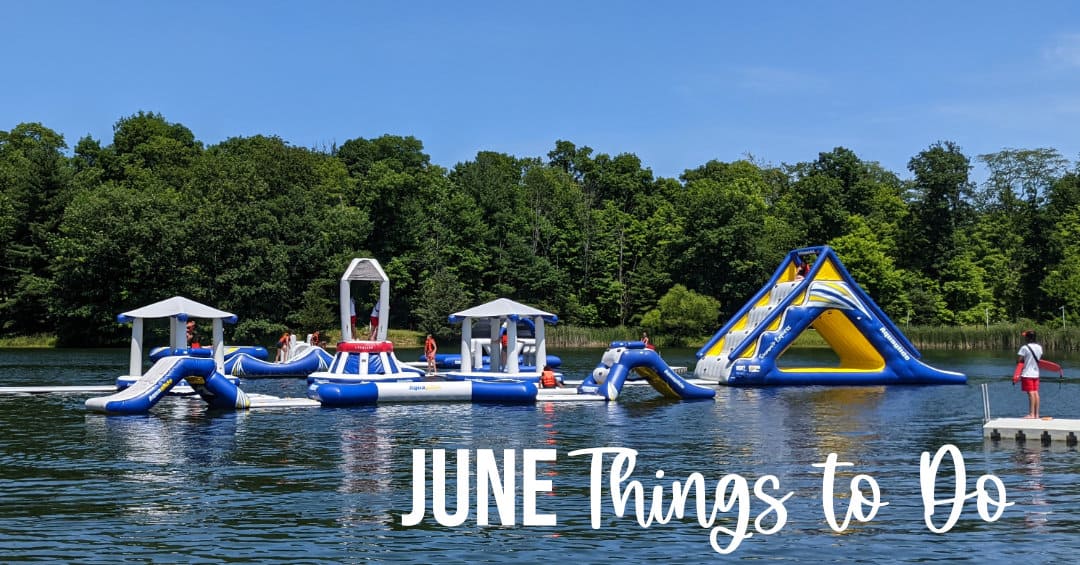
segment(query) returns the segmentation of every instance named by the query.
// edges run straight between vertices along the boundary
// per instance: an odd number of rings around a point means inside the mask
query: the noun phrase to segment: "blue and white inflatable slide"
[[[181,357],[163,357],[132,385],[112,395],[88,399],[85,404],[88,409],[98,412],[121,414],[145,413],[183,379],[213,408],[245,409],[250,407],[250,401],[247,395],[225,376],[218,372],[214,358]]]

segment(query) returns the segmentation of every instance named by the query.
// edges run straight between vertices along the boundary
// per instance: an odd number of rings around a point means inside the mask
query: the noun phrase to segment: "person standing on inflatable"
[[[499,371],[504,373],[507,369],[508,349],[508,335],[504,325],[500,339],[500,366]]]
[[[435,340],[431,334],[428,334],[425,341],[424,348],[425,356],[427,363],[427,372],[432,375],[436,375],[437,373],[436,359],[437,345]]]
[[[1037,343],[1036,333],[1032,330],[1026,330],[1021,334],[1025,340],[1025,344],[1019,350],[1016,370],[1013,377],[1013,384],[1020,380],[1022,390],[1028,394],[1029,400],[1029,412],[1024,418],[1039,418],[1040,399],[1039,394],[1039,382],[1040,372],[1039,363],[1043,354],[1043,347]]]
[[[279,339],[277,343],[278,349],[275,359],[276,363],[284,362],[288,360],[288,354],[291,343],[291,331],[285,331]]]
[[[195,321],[188,320],[186,324],[186,336],[189,348],[200,348],[201,346],[200,339],[197,333]]]
[[[356,303],[354,298],[350,298],[350,329],[351,339],[358,339],[356,335]]]
[[[377,338],[378,331],[380,312],[380,305],[378,301],[376,301],[370,314],[370,330],[369,341],[373,341]]]

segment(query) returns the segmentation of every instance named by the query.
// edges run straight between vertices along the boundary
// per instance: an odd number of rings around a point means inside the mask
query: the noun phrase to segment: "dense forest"
[[[634,154],[607,155],[562,139],[543,157],[521,157],[485,151],[449,170],[432,163],[419,139],[389,135],[352,139],[331,147],[304,149],[272,136],[235,137],[207,147],[189,129],[158,114],[141,112],[117,121],[110,144],[86,136],[70,147],[62,136],[39,123],[24,123],[0,134],[0,336],[54,334],[66,345],[96,345],[122,342],[130,332],[115,322],[118,313],[179,294],[239,315],[231,340],[264,342],[283,329],[337,328],[337,280],[352,257],[377,257],[392,280],[390,325],[448,334],[447,314],[498,297],[508,297],[557,313],[564,322],[579,326],[636,326],[674,334],[712,331],[760,287],[790,249],[811,245],[831,244],[855,278],[895,321],[914,324],[964,325],[1080,316],[1080,182],[1075,166],[1053,149],[1010,149],[969,158],[953,141],[936,142],[911,157],[904,178],[840,146],[799,164],[710,161],[673,178],[657,178]],[[987,171],[985,182],[974,183],[971,173],[977,163]]]

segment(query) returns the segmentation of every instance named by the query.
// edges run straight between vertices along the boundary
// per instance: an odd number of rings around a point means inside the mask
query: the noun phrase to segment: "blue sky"
[[[0,131],[24,122],[40,122],[64,135],[70,146],[86,134],[111,144],[113,123],[140,110],[156,112],[191,129],[207,145],[235,136],[276,135],[296,146],[317,147],[389,133],[419,137],[434,162],[449,167],[488,149],[520,156],[545,156],[560,138],[610,154],[635,153],[656,175],[674,177],[711,159],[730,161],[751,155],[760,162],[776,164],[811,160],[840,145],[907,178],[907,160],[938,140],[956,141],[970,157],[1007,148],[1052,147],[1076,161],[1080,143],[1080,2],[823,1],[811,2],[500,1],[326,2],[173,1],[7,2],[2,6],[5,54],[0,92]]]

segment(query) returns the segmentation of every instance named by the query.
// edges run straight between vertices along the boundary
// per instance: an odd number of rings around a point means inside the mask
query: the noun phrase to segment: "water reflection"
[[[1024,524],[1029,528],[1040,531],[1046,526],[1048,516],[1051,512],[1046,497],[1044,481],[1045,479],[1042,459],[1043,453],[1042,448],[1032,449],[1019,448],[1013,455],[1012,459],[1023,476],[1020,486],[1015,489],[1023,494],[1017,503],[1025,506],[1024,515]]]
[[[193,460],[206,460],[206,437],[196,437],[197,431],[191,427],[205,427],[211,425],[202,422],[201,417],[205,411],[199,399],[173,397],[161,402],[150,414],[122,416],[107,416],[89,412],[85,413],[86,439],[89,444],[96,445],[112,458],[142,463],[162,465],[175,465],[189,463]],[[236,432],[234,428],[220,429],[215,433],[231,436]],[[150,477],[143,480],[155,480]]]

